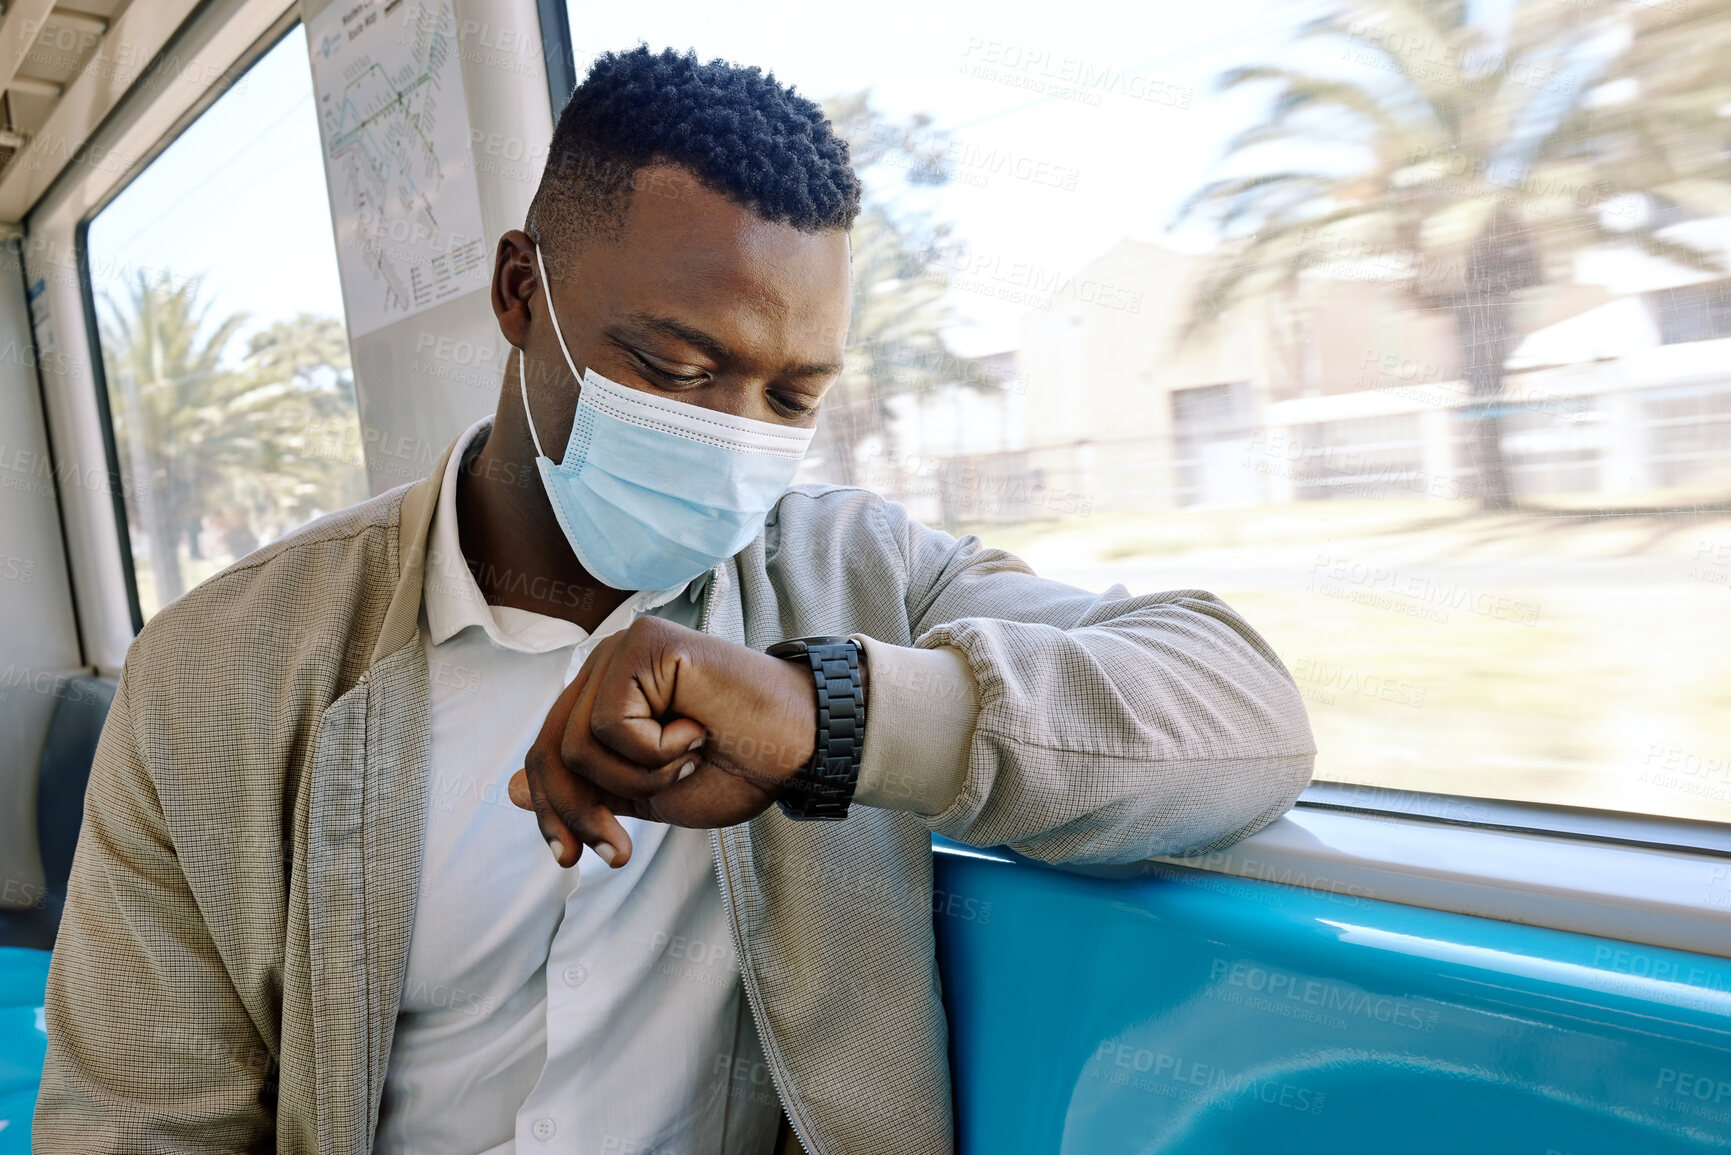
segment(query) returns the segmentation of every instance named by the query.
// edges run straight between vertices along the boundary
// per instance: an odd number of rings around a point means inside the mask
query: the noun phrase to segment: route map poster
[[[358,337],[489,284],[491,268],[469,142],[469,126],[461,81],[453,0],[334,0],[308,26],[308,43],[335,232],[339,271],[351,337]]]

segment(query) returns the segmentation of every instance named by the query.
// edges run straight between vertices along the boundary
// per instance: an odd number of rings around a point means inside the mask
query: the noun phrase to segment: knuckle
[[[657,616],[643,616],[636,619],[630,627],[633,642],[638,641],[650,644],[663,644],[674,636],[675,624]]]
[[[646,747],[646,741],[630,721],[622,718],[611,718],[605,721],[596,720],[591,731],[596,743],[597,761],[605,761],[608,754],[634,762],[641,757]],[[648,749],[653,750],[653,744],[647,744]]]
[[[591,832],[591,825],[588,819],[592,807],[576,800],[561,800],[553,806],[557,816],[567,829],[578,834]]]
[[[544,750],[537,745],[532,747],[525,753],[524,766],[525,775],[532,789],[538,787],[545,770],[546,756]]]
[[[559,756],[566,767],[575,767],[581,764],[583,755],[582,744],[583,735],[580,728],[573,728],[564,734],[559,745]]]
[[[652,790],[644,775],[627,771],[621,767],[603,764],[598,764],[592,780],[601,791],[631,798],[646,797]]]

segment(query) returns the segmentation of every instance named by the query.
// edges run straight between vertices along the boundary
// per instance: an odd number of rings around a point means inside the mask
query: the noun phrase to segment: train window
[[[88,225],[87,256],[107,391],[124,488],[139,604],[145,617],[238,558],[312,518],[367,496],[352,380],[304,36],[298,25],[227,90]]]
[[[1731,96],[1720,63],[1731,25],[1722,8],[1674,3],[1287,4],[1239,0],[1193,6],[1134,3],[947,5],[888,0],[842,31],[781,0],[569,8],[577,75],[601,52],[644,42],[762,66],[825,104],[850,140],[868,195],[853,243],[858,294],[846,378],[827,408],[808,476],[876,487],[928,521],[1017,550],[1044,574],[1098,588],[1210,588],[1243,612],[1283,656],[1310,705],[1322,780],[1372,787],[1731,820],[1731,595],[1731,216]]]

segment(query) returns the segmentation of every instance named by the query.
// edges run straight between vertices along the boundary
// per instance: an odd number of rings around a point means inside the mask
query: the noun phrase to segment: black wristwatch
[[[817,726],[813,757],[788,785],[778,803],[784,814],[795,820],[844,820],[857,785],[865,738],[866,713],[862,669],[865,658],[863,647],[849,637],[816,636],[780,641],[766,650],[769,655],[809,666],[817,692]]]

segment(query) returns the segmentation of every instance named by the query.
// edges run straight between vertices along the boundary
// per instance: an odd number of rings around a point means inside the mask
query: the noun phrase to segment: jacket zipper
[[[745,933],[738,914],[729,880],[729,870],[720,829],[711,829],[712,850],[715,856],[720,890],[740,950],[742,982],[746,988],[747,1006],[770,1067],[773,1085],[783,1111],[789,1119],[802,1150],[816,1155],[817,1147],[808,1140],[800,1118],[784,1090],[779,1046],[758,1012],[756,996],[759,992],[750,964]],[[699,632],[709,635],[714,602],[714,586],[719,579],[713,570],[705,595],[698,625]]]
[[[717,871],[721,892],[741,948],[741,978],[747,989],[747,1003],[760,1041],[770,1064],[772,1079],[780,1103],[791,1123],[797,1140],[804,1152],[819,1155],[817,1146],[808,1140],[800,1118],[787,1094],[783,1090],[782,1063],[777,1042],[758,1013],[755,995],[759,993],[749,962],[745,939],[728,881],[729,873],[720,831],[712,829],[712,845],[717,861]]]

